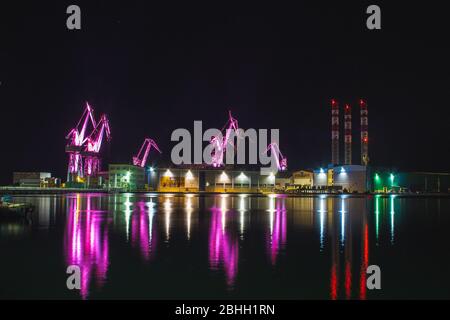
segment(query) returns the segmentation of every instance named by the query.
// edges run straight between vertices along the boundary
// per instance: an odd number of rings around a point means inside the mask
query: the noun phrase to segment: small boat
[[[13,203],[2,201],[0,203],[0,219],[20,219],[27,218],[29,213],[33,212],[33,207],[31,204],[23,203]]]

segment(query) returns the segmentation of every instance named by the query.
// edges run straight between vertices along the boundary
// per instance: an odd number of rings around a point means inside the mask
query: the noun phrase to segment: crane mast
[[[274,157],[277,164],[277,167],[279,171],[286,171],[287,169],[287,158],[283,156],[283,155],[280,150],[278,144],[274,142],[273,142],[269,144],[265,151],[266,154],[269,150],[271,151],[271,155]]]
[[[158,146],[154,140],[149,138],[146,138],[137,155],[133,157],[133,165],[141,167],[145,167],[146,162],[150,151],[152,147],[158,151],[160,153],[162,153]]]
[[[109,142],[110,138],[110,131],[109,122],[106,115],[102,115],[99,122],[95,122],[94,112],[93,108],[86,102],[86,106],[82,115],[75,128],[71,129],[65,138],[69,141],[66,147],[66,151],[69,155],[68,174],[67,181],[71,182],[80,178],[96,175],[100,169],[100,160],[99,155],[104,135],[105,133]],[[92,125],[92,131],[88,134],[88,127]]]
[[[229,111],[229,118],[227,122],[222,129],[221,132],[225,132],[224,136],[222,133],[222,140],[218,137],[213,137],[210,142],[210,144],[215,146],[212,156],[212,167],[220,167],[224,165],[223,160],[225,149],[229,143],[232,147],[234,142],[230,141],[231,132],[235,132],[237,134],[239,129],[238,122],[235,118],[232,117],[231,111]]]

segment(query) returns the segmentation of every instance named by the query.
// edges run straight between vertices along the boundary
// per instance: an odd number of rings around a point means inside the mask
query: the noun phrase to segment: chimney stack
[[[361,164],[367,166],[369,162],[368,149],[369,138],[368,135],[368,107],[366,102],[362,99],[360,99],[360,111],[361,139]]]
[[[332,141],[331,142],[331,147],[332,157],[331,162],[334,166],[334,164],[339,164],[339,107],[337,102],[333,99],[331,101],[331,124],[332,128],[331,137]]]
[[[344,113],[344,164],[349,165],[353,164],[352,163],[352,120],[351,107],[349,104],[345,104]]]

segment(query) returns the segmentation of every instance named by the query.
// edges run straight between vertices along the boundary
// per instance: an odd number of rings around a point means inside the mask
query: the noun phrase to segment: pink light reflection
[[[78,193],[77,196],[69,199],[69,213],[65,233],[65,249],[66,261],[68,265],[75,265],[79,266],[81,273],[81,286],[80,293],[83,299],[88,298],[91,279],[95,280],[97,287],[102,287],[106,279],[109,263],[109,245],[108,238],[107,217],[105,211],[95,210],[91,208],[92,196],[88,195],[84,199]],[[82,208],[84,203],[86,207],[85,211]]]
[[[133,212],[131,226],[131,242],[133,247],[139,247],[142,256],[145,261],[149,261],[153,256],[153,255],[156,250],[156,229],[153,224],[154,210],[151,206],[151,201],[148,205],[149,207],[147,211],[146,206],[146,202],[140,201],[137,205],[138,210]]]
[[[218,270],[220,264],[223,264],[224,269],[228,286],[233,286],[237,274],[238,264],[238,242],[236,238],[233,242],[225,227],[225,219],[226,211],[215,207],[211,209],[212,214],[211,217],[211,224],[209,242],[209,261],[211,268]]]
[[[283,249],[286,243],[287,225],[286,211],[285,202],[285,198],[270,198],[271,203],[270,207],[273,208],[273,202],[276,202],[275,207],[277,208],[269,210],[270,214],[271,224],[269,242],[269,252],[272,264],[275,265],[279,252]]]

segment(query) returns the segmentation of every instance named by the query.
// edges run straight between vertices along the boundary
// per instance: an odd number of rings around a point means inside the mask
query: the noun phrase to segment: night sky
[[[170,141],[171,132],[178,127],[193,130],[193,120],[202,120],[205,128],[222,128],[227,119],[227,110],[231,110],[242,128],[279,128],[281,150],[288,158],[290,169],[300,169],[326,165],[330,160],[330,99],[335,98],[342,104],[348,101],[353,107],[354,163],[359,163],[359,110],[356,103],[360,97],[367,99],[369,110],[369,155],[372,164],[405,170],[449,171],[449,142],[450,49],[447,12],[440,2],[417,5],[410,1],[394,5],[378,1],[349,3],[345,2],[294,1],[295,5],[257,2],[247,5],[213,1],[201,5],[190,1],[155,3],[151,1],[74,1],[20,1],[0,2],[0,123],[1,151],[0,184],[11,183],[13,171],[48,171],[65,179],[67,161],[65,135],[77,124],[87,100],[94,107],[97,118],[104,112],[109,116],[113,139],[109,146],[104,145],[105,159],[116,162],[130,162],[146,136],[155,139],[164,153],[162,157],[167,161],[174,143]],[[80,5],[82,14],[82,30],[69,32],[66,27],[66,7],[71,4]],[[369,4],[379,4],[382,11],[382,30],[371,31],[366,28],[366,9]]]

